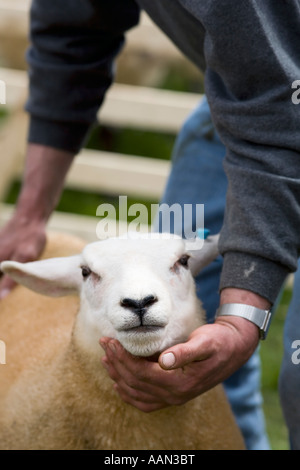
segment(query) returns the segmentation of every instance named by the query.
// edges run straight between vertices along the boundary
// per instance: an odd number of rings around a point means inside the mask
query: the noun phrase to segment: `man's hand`
[[[74,157],[72,153],[57,149],[36,144],[29,144],[28,147],[22,188],[17,203],[15,212],[12,218],[8,223],[0,232],[0,262],[7,260],[12,260],[22,262],[32,261],[38,258],[43,250],[46,240],[46,225],[59,200],[63,187],[66,175],[73,161]],[[14,283],[7,277],[3,277],[0,282],[0,300],[5,297],[14,286]]]
[[[210,389],[227,378],[247,361],[255,350],[259,340],[259,334],[257,326],[242,318],[234,317],[222,317],[217,320],[215,324],[203,326],[194,331],[187,342],[170,348],[162,353],[159,357],[158,362],[152,362],[146,359],[133,357],[125,351],[118,341],[104,337],[99,341],[106,353],[102,361],[110,376],[115,382],[114,388],[125,402],[134,406],[144,412],[151,412],[172,405],[181,405]]]
[[[5,260],[12,260],[20,262],[27,262],[35,260],[39,257],[43,250],[46,242],[46,228],[44,222],[31,221],[21,217],[14,216],[0,232],[0,263]],[[15,284],[13,280],[7,276],[2,276],[0,282],[0,300],[2,299],[14,288]]]

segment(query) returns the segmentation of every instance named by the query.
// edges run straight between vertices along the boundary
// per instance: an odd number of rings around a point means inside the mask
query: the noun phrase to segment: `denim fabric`
[[[205,228],[209,229],[212,234],[218,233],[222,227],[225,205],[227,182],[223,166],[223,161],[225,154],[225,149],[218,136],[212,124],[209,107],[205,98],[191,115],[190,115],[178,136],[174,149],[172,168],[163,197],[161,202],[169,204],[177,203],[182,204],[205,204]],[[244,366],[225,382],[225,389],[237,421],[245,439],[248,450],[269,449],[268,439],[265,432],[265,426],[262,408],[262,396],[260,390],[260,360],[258,350]],[[201,299],[207,315],[207,321],[212,323],[219,303],[219,284],[222,265],[222,258],[220,257],[201,272],[196,279],[197,293]],[[155,230],[160,229],[157,224]]]

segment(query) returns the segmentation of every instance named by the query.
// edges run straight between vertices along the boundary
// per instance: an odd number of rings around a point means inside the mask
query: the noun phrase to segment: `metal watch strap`
[[[271,310],[266,310],[260,309],[249,305],[243,304],[229,303],[231,304],[224,304],[218,308],[216,314],[216,318],[220,316],[236,316],[244,318],[257,325],[259,329],[260,333],[260,339],[265,339],[266,337],[271,317]]]

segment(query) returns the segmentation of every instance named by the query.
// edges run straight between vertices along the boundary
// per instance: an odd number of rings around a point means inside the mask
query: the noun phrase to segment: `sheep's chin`
[[[118,334],[117,338],[125,349],[131,354],[135,356],[146,357],[156,356],[155,355],[162,350],[162,344],[164,340],[164,328],[158,328],[145,332],[139,332],[138,329],[135,331],[126,332],[122,332]]]

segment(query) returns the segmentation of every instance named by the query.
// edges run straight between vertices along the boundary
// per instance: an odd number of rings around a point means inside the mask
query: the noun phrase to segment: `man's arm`
[[[224,166],[228,179],[228,186],[224,224],[221,232],[219,246],[224,259],[220,289],[231,287],[254,291],[274,304],[287,274],[297,269],[297,262],[300,251],[299,235],[300,215],[300,167],[299,108],[291,102],[291,85],[299,73],[299,56],[295,53],[300,20],[299,2],[295,0],[284,2],[245,0],[238,3],[231,0],[221,1],[209,0],[210,7],[203,18],[207,33],[205,47],[207,63],[206,78],[206,90],[214,121],[221,138],[226,147]]]
[[[27,262],[36,259],[41,253],[45,245],[46,239],[46,225],[59,200],[63,188],[65,177],[73,161],[74,154],[53,148],[35,144],[29,144],[27,152],[26,164],[22,187],[16,208],[12,218],[0,233],[0,262],[7,259],[16,260],[22,262]],[[14,285],[13,281],[5,276],[0,283],[0,299],[4,297]]]
[[[91,0],[65,1],[62,8],[61,0],[32,0],[30,31],[31,45],[28,54],[30,89],[29,97],[26,108],[30,115],[30,121],[26,165],[22,188],[14,215],[4,229],[0,233],[0,262],[6,259],[11,259],[26,262],[37,258],[45,246],[45,236],[46,224],[60,197],[66,175],[75,155],[82,147],[88,131],[96,119],[96,115],[108,88],[112,84],[114,60],[123,45],[125,31],[135,25],[139,18],[139,10],[134,0],[116,0],[95,2]],[[5,277],[0,283],[0,299],[14,285]]]

